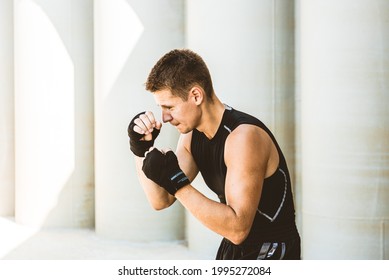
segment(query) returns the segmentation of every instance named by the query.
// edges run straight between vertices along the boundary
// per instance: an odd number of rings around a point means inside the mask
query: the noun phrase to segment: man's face
[[[162,120],[164,123],[168,122],[172,125],[176,127],[179,132],[184,134],[189,132],[193,130],[196,126],[196,113],[198,109],[196,105],[189,96],[187,101],[182,100],[181,98],[173,95],[170,90],[162,90],[154,92],[154,96],[156,103],[160,106],[162,113]]]

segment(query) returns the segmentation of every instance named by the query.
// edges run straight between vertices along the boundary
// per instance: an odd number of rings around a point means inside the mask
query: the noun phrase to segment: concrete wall
[[[15,76],[15,186],[16,190],[15,217],[19,223],[40,227],[92,227],[94,223],[93,109],[93,0],[60,0],[56,1],[44,0],[34,0],[28,1],[14,0]]]
[[[316,1],[300,1],[301,68],[300,77],[301,88],[302,154],[303,229],[304,257],[309,259],[389,259],[389,113],[388,109],[389,99],[389,2],[384,0]]]

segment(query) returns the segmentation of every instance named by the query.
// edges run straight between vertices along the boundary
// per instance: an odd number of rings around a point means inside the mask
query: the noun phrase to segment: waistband
[[[275,226],[265,229],[261,229],[255,228],[251,230],[247,238],[242,244],[257,244],[263,242],[284,242],[292,239],[299,238],[299,234],[295,223],[282,226]]]

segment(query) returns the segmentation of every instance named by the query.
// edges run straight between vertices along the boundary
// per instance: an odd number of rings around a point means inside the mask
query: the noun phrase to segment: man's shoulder
[[[232,131],[228,137],[228,141],[254,141],[254,143],[258,143],[269,139],[269,136],[267,132],[260,127],[256,125],[249,123],[244,123],[240,124]]]
[[[243,111],[237,110],[231,107],[230,106],[227,112],[228,112],[228,116],[225,121],[226,121],[225,125],[230,128],[231,131],[235,130],[238,127],[242,125],[253,125],[258,127],[265,128],[266,127],[262,121],[261,121],[256,117],[250,114]]]
[[[191,131],[189,132],[184,134],[180,134],[180,135],[178,143],[178,147],[183,147],[189,151],[190,151],[191,142],[192,138],[193,131]]]

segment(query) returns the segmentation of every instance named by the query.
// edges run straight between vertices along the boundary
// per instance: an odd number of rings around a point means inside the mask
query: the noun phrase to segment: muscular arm
[[[227,168],[226,184],[225,188],[227,204],[226,205],[207,198],[190,185],[179,190],[176,194],[176,198],[199,220],[210,229],[219,234],[225,237],[235,244],[240,244],[247,236],[251,227],[261,195],[263,181],[275,164],[272,141],[264,131],[256,127],[248,125],[241,125],[232,132],[227,139],[225,149],[225,161]]]

